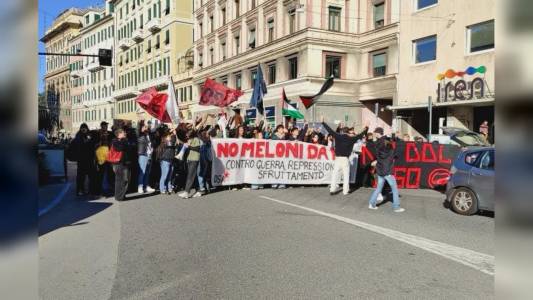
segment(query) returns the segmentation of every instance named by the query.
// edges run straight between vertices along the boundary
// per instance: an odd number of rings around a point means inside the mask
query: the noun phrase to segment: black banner
[[[460,151],[460,147],[453,145],[448,145],[427,143],[403,142],[399,142],[395,144],[397,157],[394,166],[394,174],[399,188],[418,189],[418,188],[437,189],[445,188],[450,172],[450,167]],[[359,166],[365,166],[375,159],[375,149],[371,147],[363,147],[359,162]]]

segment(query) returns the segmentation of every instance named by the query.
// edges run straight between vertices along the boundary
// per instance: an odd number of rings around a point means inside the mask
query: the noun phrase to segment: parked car
[[[471,215],[476,213],[480,210],[490,211],[494,211],[495,201],[494,191],[495,179],[495,149],[492,147],[469,147],[462,151],[455,160],[452,165],[450,172],[451,174],[446,187],[446,198],[452,209],[459,214],[464,215]]]
[[[441,127],[443,134],[432,134],[431,137],[430,142],[437,141],[441,144],[452,144],[457,145],[461,147],[480,146],[490,146],[480,134],[463,128],[451,127]]]

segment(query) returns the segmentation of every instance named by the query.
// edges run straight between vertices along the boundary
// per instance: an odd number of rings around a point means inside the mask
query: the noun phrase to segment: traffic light
[[[99,64],[102,66],[112,66],[112,50],[108,49],[99,49],[98,54]]]

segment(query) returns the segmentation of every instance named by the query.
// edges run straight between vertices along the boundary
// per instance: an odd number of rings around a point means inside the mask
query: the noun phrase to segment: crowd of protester
[[[357,135],[355,127],[348,127],[340,123],[335,130],[322,121],[322,128],[311,128],[306,122],[299,128],[295,122],[287,122],[288,126],[280,124],[273,128],[262,121],[252,124],[246,124],[238,111],[229,119],[222,113],[218,115],[207,115],[190,123],[181,123],[173,128],[163,124],[155,126],[150,122],[141,121],[136,129],[125,125],[108,131],[108,123],[102,122],[99,130],[90,130],[86,124],[82,124],[66,150],[67,159],[77,162],[76,191],[78,196],[89,195],[95,197],[114,195],[115,200],[123,201],[128,193],[143,194],[147,193],[176,194],[181,198],[199,197],[214,191],[211,181],[211,167],[212,161],[211,138],[265,139],[298,141],[335,147],[336,156],[334,175],[334,183],[340,170],[343,174],[343,194],[349,193],[348,178],[349,156],[360,153],[362,146],[375,147],[379,144],[379,138],[374,141],[375,135],[383,134],[383,130],[378,128],[376,133],[368,132],[367,126]],[[376,166],[369,163],[359,167],[362,172],[358,172],[357,185],[371,186],[372,180],[376,179]],[[261,189],[264,185],[243,185],[228,187],[234,189]],[[120,159],[112,163],[107,159],[111,150],[120,153]],[[271,188],[281,189],[286,188],[286,184],[272,184]],[[400,141],[410,139],[407,135],[401,137],[393,135],[393,139]],[[329,191],[333,194],[339,192],[336,185],[332,184]],[[382,199],[379,193],[378,200]]]

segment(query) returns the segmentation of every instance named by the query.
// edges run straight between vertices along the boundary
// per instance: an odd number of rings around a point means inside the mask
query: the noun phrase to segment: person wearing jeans
[[[151,138],[149,132],[148,126],[142,124],[138,140],[138,162],[139,166],[138,187],[138,193],[154,192],[155,190],[148,186],[148,182],[150,177],[151,159],[152,151],[153,153]]]
[[[377,185],[369,200],[369,209],[375,210],[379,208],[376,206],[378,197],[382,190],[385,182],[386,180],[392,189],[393,199],[393,203],[392,207],[394,212],[401,212],[406,211],[400,205],[399,195],[395,177],[393,174],[392,176],[395,156],[395,150],[391,142],[387,137],[383,136],[383,128],[378,127],[374,130],[374,134],[378,139],[376,145],[376,160],[372,163],[376,165],[377,181]]]
[[[172,166],[172,161],[175,155],[175,140],[174,136],[169,133],[165,133],[162,137],[161,142],[158,149],[158,156],[160,163],[161,171],[161,175],[159,185],[161,195],[162,194],[169,194],[172,192],[173,188],[171,184]]]

